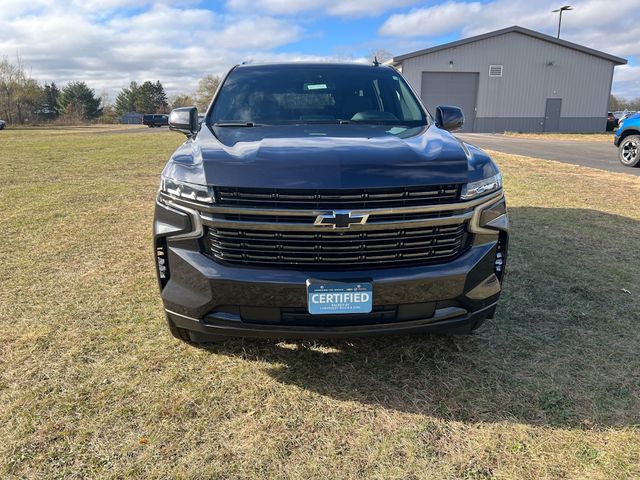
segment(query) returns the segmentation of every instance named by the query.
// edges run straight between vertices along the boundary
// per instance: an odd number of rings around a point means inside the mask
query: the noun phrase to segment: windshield
[[[319,123],[366,123],[415,126],[426,124],[427,120],[423,111],[406,83],[396,71],[384,67],[336,66],[279,65],[275,66],[253,66],[236,68],[229,74],[216,98],[210,121],[213,125],[256,124]]]

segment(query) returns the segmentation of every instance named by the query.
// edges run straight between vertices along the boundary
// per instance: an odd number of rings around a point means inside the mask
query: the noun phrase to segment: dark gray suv
[[[188,140],[175,151],[163,171],[155,209],[154,236],[157,273],[169,328],[176,337],[197,343],[232,336],[307,337],[336,337],[433,331],[469,333],[494,314],[502,286],[508,243],[508,221],[500,171],[486,153],[457,139],[449,131],[461,127],[464,117],[458,107],[438,106],[433,119],[398,71],[390,67],[346,64],[275,64],[236,66],[225,76],[201,125],[195,107],[176,109],[170,114],[170,128],[186,133]]]

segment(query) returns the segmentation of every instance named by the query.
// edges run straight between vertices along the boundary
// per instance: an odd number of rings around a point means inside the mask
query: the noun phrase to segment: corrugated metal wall
[[[506,34],[404,60],[401,67],[403,74],[414,87],[417,92],[421,91],[422,71],[479,72],[479,81],[475,131],[497,131],[508,130],[541,131],[543,127],[546,98],[562,98],[560,131],[604,131],[614,65],[613,62],[516,32]],[[488,71],[491,64],[504,65],[503,77],[489,77]]]

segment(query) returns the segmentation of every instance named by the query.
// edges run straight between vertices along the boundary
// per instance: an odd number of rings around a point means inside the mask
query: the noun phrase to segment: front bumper
[[[345,338],[384,335],[394,335],[429,332],[452,331],[468,331],[487,318],[491,318],[495,311],[496,303],[472,312],[462,312],[455,309],[443,309],[431,317],[427,318],[407,321],[376,324],[314,327],[283,325],[263,325],[222,319],[212,322],[208,319],[204,321],[181,315],[168,310],[166,312],[168,319],[176,326],[190,331],[196,334],[195,339],[202,335],[205,341],[207,335],[238,337],[245,337],[291,339],[335,338]]]
[[[285,338],[323,338],[408,333],[471,328],[494,313],[500,292],[508,239],[506,228],[475,233],[468,249],[456,259],[442,264],[350,271],[308,271],[292,269],[241,266],[219,263],[203,253],[202,232],[188,214],[158,202],[154,227],[156,254],[162,257],[160,268],[164,267],[160,280],[161,294],[168,319],[176,326],[190,331],[197,335],[217,335]],[[307,313],[306,282],[308,278],[347,282],[368,280],[373,284],[373,312],[369,314],[331,315],[311,315]],[[500,250],[500,267],[496,262]]]
[[[621,141],[621,136],[617,134],[614,136],[614,140],[613,142],[616,147],[619,147],[619,145]]]

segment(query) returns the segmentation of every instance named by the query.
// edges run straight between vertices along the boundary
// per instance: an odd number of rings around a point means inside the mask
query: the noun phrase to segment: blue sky
[[[373,51],[385,50],[395,55],[517,24],[546,33],[555,34],[557,15],[550,12],[564,3],[557,0],[450,0],[444,1],[390,0],[184,0],[180,2],[164,0],[0,0],[0,57],[20,58],[35,78],[62,84],[71,80],[84,80],[99,93],[112,97],[131,81],[161,80],[170,94],[193,91],[199,78],[208,73],[221,74],[234,64],[245,60],[262,61],[321,60],[365,61]],[[629,65],[616,68],[613,92],[628,98],[640,97],[640,0],[577,0],[570,3],[575,8],[563,17],[563,38],[629,59]]]

